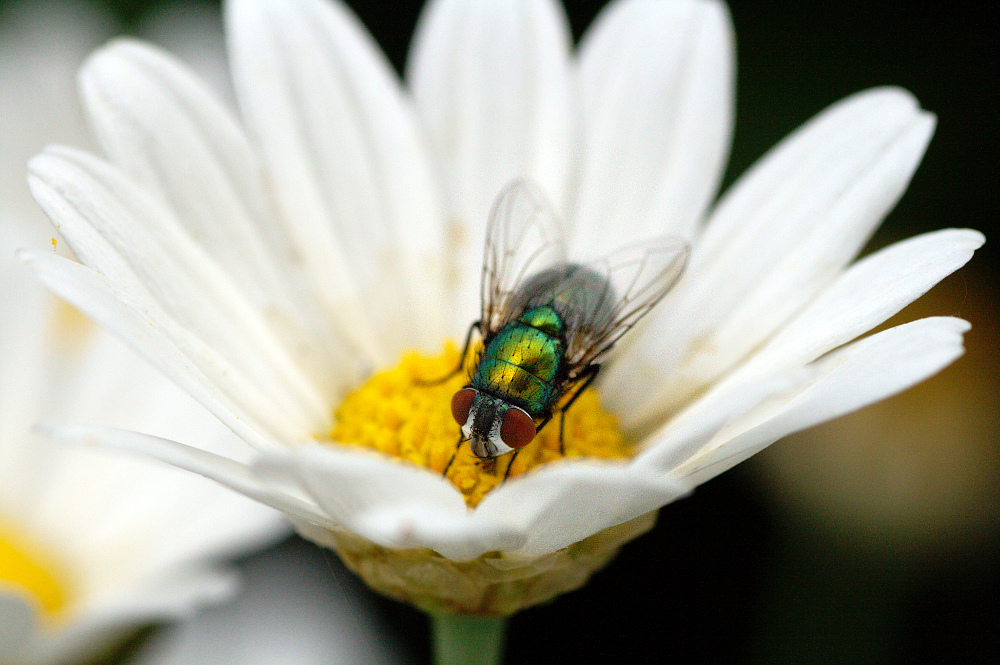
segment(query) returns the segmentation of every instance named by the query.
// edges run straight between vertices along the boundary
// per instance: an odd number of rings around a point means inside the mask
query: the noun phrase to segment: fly
[[[602,363],[615,344],[663,298],[681,275],[688,255],[688,244],[678,237],[664,237],[623,247],[600,259],[586,263],[568,262],[557,220],[535,187],[520,179],[505,188],[496,200],[488,221],[481,286],[481,317],[469,327],[457,372],[464,366],[474,331],[479,331],[483,345],[466,386],[456,392],[451,401],[452,415],[462,428],[458,446],[467,439],[475,456],[489,464],[498,456],[513,452],[507,473],[518,451],[528,445],[558,412],[560,416],[560,451],[565,454],[562,433],[566,411],[598,375]],[[447,472],[454,460],[454,454],[443,472]],[[562,398],[571,395],[560,408]]]

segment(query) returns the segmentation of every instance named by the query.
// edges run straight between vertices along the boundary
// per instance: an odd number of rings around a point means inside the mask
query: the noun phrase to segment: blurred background
[[[1000,660],[1000,575],[995,561],[1000,547],[1000,426],[997,229],[997,74],[996,6],[961,7],[951,4],[917,10],[913,3],[852,0],[810,3],[733,0],[729,5],[738,39],[737,125],[725,186],[788,133],[838,99],[865,88],[890,84],[905,87],[939,117],[937,131],[908,191],[865,252],[917,233],[950,226],[979,228],[989,239],[970,264],[892,320],[892,324],[930,315],[956,315],[972,321],[966,356],[931,380],[898,397],[785,440],[662,511],[656,530],[630,545],[583,589],[517,615],[510,624],[508,663],[587,662],[612,658],[634,662],[887,663],[988,662]],[[362,591],[334,557],[299,540],[260,556],[327,561],[330,576],[310,575],[324,594],[356,593],[401,662],[429,662],[428,622],[419,612]],[[134,0],[79,0],[107,21],[107,34],[132,33],[170,42],[169,31],[207,20],[218,30],[217,2],[198,0],[183,4]],[[421,2],[350,3],[400,72]],[[573,37],[578,38],[604,3],[568,1]],[[26,5],[43,5],[25,0],[0,0],[0,21],[6,22]],[[222,85],[226,73],[211,67],[204,74]],[[187,57],[198,59],[198,42],[189,40]],[[209,29],[202,48],[220,48]],[[260,557],[244,562],[250,572],[260,570]]]

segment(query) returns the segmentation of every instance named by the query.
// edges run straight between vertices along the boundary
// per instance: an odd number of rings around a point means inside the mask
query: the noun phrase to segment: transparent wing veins
[[[517,286],[531,274],[565,261],[565,248],[559,224],[540,189],[525,180],[515,180],[500,193],[490,215],[487,231],[481,287],[482,316],[481,321],[483,336],[488,338],[509,320],[511,297]]]
[[[689,254],[688,242],[678,236],[665,236],[648,241],[625,246],[595,261],[568,264],[560,224],[539,189],[526,180],[516,180],[506,187],[497,198],[488,221],[481,286],[482,311],[481,331],[485,339],[489,339],[516,315],[526,301],[558,301],[576,304],[566,308],[566,328],[568,373],[563,380],[573,383],[588,366],[598,361],[664,297],[681,276]],[[542,280],[551,287],[535,292],[528,282],[550,267],[571,274],[573,270],[590,271],[583,281],[589,288],[580,289],[581,278]]]
[[[687,242],[680,237],[666,236],[652,241],[626,246],[585,266],[606,277],[614,289],[603,294],[604,298],[615,298],[608,317],[589,326],[586,322],[567,322],[571,329],[567,336],[569,343],[567,358],[576,369],[571,376],[602,357],[664,297],[681,276],[688,257],[689,249]]]

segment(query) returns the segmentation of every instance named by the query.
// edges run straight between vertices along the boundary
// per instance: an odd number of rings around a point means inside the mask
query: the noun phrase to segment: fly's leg
[[[452,454],[442,473],[442,477],[446,479],[447,474],[457,455],[459,449],[464,440],[463,436],[460,434],[458,441]]]
[[[515,459],[519,453],[520,449],[514,451],[512,455],[503,479],[500,484],[502,485],[509,478],[511,470],[513,464]]]
[[[468,352],[470,348],[472,335],[474,330],[480,330],[482,333],[481,321],[477,320],[471,324],[467,333],[460,356],[459,363],[457,366],[448,376],[441,380],[442,382],[461,372],[463,370]]]
[[[563,436],[566,412],[587,387],[588,388],[596,378],[600,368],[600,364],[595,363],[587,366],[581,374],[577,377],[577,381],[582,381],[576,389],[573,395],[562,409],[560,416],[560,433],[559,437],[560,449],[560,454],[565,457],[565,449]]]
[[[560,432],[559,437],[560,455],[565,457],[564,433],[566,409],[564,408],[560,415]]]
[[[481,329],[481,321],[474,321],[471,325],[468,331],[460,357],[458,366],[453,370],[441,378],[428,381],[416,381],[416,385],[429,386],[438,385],[448,380],[462,371],[465,365],[466,356],[470,347],[473,331],[477,329]]]

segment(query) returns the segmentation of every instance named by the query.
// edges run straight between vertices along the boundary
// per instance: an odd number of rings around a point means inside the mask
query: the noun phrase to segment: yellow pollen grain
[[[13,588],[14,592],[22,593],[35,600],[45,616],[53,619],[68,604],[69,594],[67,590],[66,577],[41,549],[18,534],[15,530],[0,522],[0,587]]]
[[[462,492],[469,507],[476,506],[489,491],[501,483],[511,464],[509,477],[518,476],[538,466],[561,459],[559,439],[560,421],[558,406],[555,415],[530,444],[521,450],[511,466],[512,453],[485,462],[474,456],[468,443],[463,441],[455,452],[461,429],[451,416],[450,401],[455,392],[469,383],[468,372],[464,370],[443,381],[458,366],[460,354],[454,344],[448,343],[442,356],[425,357],[415,353],[406,354],[397,367],[377,373],[347,397],[335,413],[335,424],[330,437],[340,443],[364,446],[442,473],[454,453],[455,457],[446,477]],[[632,456],[633,448],[618,431],[617,418],[601,408],[597,392],[592,388],[585,391],[566,412],[563,437],[566,458],[622,459]]]

